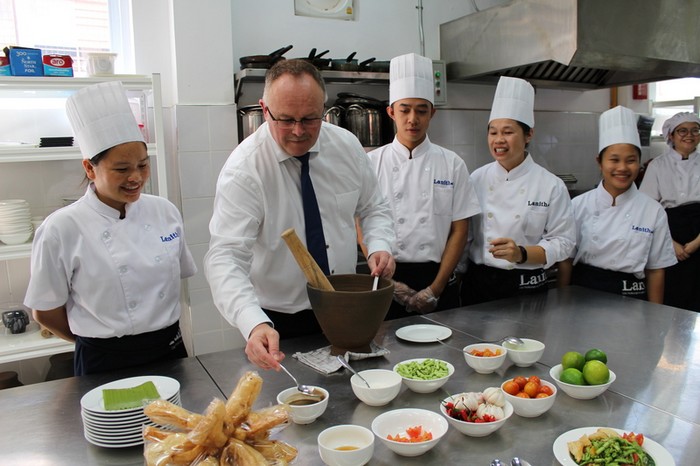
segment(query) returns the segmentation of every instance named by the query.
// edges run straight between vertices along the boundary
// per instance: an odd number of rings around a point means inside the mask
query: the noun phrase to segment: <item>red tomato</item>
[[[541,382],[541,381],[539,377],[533,375],[528,378],[528,382],[533,382],[540,386]]]
[[[521,376],[518,376],[513,379],[513,381],[514,381],[519,385],[522,390],[527,382],[527,380],[526,378]]]
[[[502,389],[507,393],[514,396],[518,393],[519,393],[521,389],[519,385],[515,382],[515,381],[511,380],[504,383]]]
[[[550,395],[547,394],[542,392],[540,392],[534,397],[537,398],[546,398],[550,396]]]
[[[517,393],[516,396],[519,397],[523,398],[530,399],[530,396],[525,392],[524,391]]]
[[[526,393],[532,398],[536,396],[539,391],[539,385],[534,382],[527,382],[523,390]]]
[[[553,391],[549,386],[545,385],[541,385],[539,391],[539,393],[548,395],[549,396],[553,395]]]

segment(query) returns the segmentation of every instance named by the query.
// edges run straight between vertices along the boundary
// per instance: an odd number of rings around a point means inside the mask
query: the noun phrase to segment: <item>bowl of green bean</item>
[[[449,379],[455,371],[454,366],[448,362],[442,360],[430,358],[417,358],[405,360],[393,366],[393,370],[401,376],[404,384],[411,390],[417,393],[430,393],[434,392],[443,386]]]

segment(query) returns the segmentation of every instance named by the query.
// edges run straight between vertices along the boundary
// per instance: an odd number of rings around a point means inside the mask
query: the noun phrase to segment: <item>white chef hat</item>
[[[490,116],[489,122],[498,119],[504,118],[516,120],[534,128],[534,89],[530,83],[522,79],[502,76],[499,80],[495,93]]]
[[[680,124],[688,122],[692,122],[700,125],[700,118],[696,114],[689,112],[679,112],[668,119],[663,123],[662,128],[662,133],[665,139],[667,144],[672,147],[672,133]]]
[[[641,146],[639,134],[637,128],[637,124],[638,116],[630,109],[622,106],[618,106],[601,114],[599,121],[599,152],[601,152],[607,147],[614,144],[627,143],[635,146],[641,150]]]
[[[90,159],[105,150],[123,143],[136,141],[145,142],[142,134],[138,127],[122,85],[120,81],[110,81],[82,88],[67,99],[66,106],[66,111],[74,132],[75,137],[84,159]]]
[[[426,100],[434,105],[433,74],[432,60],[414,53],[410,53],[393,58],[390,63],[390,105],[398,100],[406,98],[418,98]]]

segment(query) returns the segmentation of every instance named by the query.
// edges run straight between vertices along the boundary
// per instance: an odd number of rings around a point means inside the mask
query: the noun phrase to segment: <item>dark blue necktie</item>
[[[298,157],[301,163],[301,187],[302,199],[305,221],[307,248],[325,275],[330,275],[326,248],[326,244],[322,226],[321,218],[315,193],[309,173],[309,158],[310,154],[308,152],[302,156]]]

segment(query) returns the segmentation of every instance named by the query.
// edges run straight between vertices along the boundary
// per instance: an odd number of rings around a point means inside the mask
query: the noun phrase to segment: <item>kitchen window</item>
[[[661,129],[665,120],[679,112],[693,112],[700,115],[700,78],[683,78],[654,83],[650,88],[653,94],[652,107],[652,115],[655,119],[652,129],[652,136],[657,136],[661,137]]]
[[[115,72],[121,74],[134,73],[133,46],[132,42],[130,4],[130,0],[0,0],[0,44],[37,48],[41,49],[43,54],[55,54],[70,55],[73,59],[74,75],[79,76],[87,76],[87,52],[113,52],[118,53],[115,64]]]

